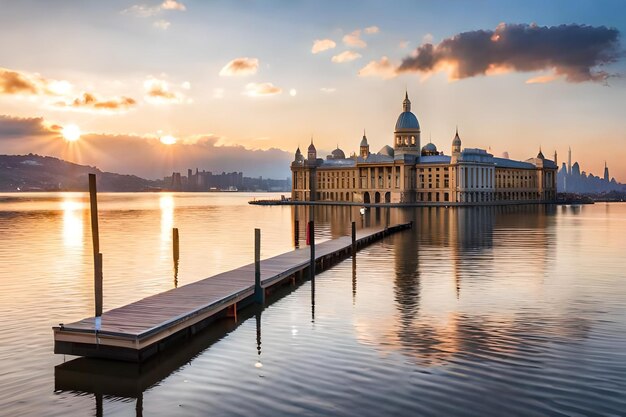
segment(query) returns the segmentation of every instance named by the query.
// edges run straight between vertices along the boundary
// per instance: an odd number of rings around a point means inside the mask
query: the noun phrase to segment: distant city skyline
[[[254,176],[285,178],[296,146],[306,147],[312,135],[320,154],[341,146],[348,155],[365,128],[372,148],[377,149],[389,143],[400,99],[408,89],[425,138],[446,150],[458,125],[465,147],[488,147],[494,155],[524,160],[533,156],[540,147],[550,158],[556,149],[560,163],[565,160],[569,146],[584,169],[602,177],[606,159],[615,180],[626,183],[626,120],[622,117],[626,91],[623,34],[626,29],[626,6],[622,1],[575,1],[564,7],[535,0],[510,2],[485,1],[467,8],[464,2],[403,2],[358,1],[284,4],[184,1],[114,1],[106,2],[11,2],[4,5],[0,20],[0,35],[4,40],[0,55],[0,154],[45,154],[111,171],[134,174],[154,179],[191,167],[213,167],[219,171],[245,171]]]

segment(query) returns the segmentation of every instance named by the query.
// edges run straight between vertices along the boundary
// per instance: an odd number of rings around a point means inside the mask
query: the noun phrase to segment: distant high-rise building
[[[567,174],[570,175],[572,174],[571,155],[571,147],[569,147],[568,154],[568,161],[567,170]]]
[[[609,182],[610,180],[608,167],[605,160],[604,177],[604,181]]]

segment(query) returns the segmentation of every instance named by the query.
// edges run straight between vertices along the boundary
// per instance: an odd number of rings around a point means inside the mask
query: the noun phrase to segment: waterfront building
[[[517,161],[496,157],[484,149],[472,148],[462,149],[462,142],[457,129],[451,144],[451,155],[445,155],[432,142],[421,147],[421,131],[418,119],[411,111],[411,103],[407,93],[402,104],[402,111],[398,117],[394,130],[393,148],[387,144],[376,153],[371,152],[365,131],[359,146],[359,153],[347,158],[342,150],[337,147],[324,159],[318,157],[312,138],[305,158],[298,147],[291,165],[292,177],[292,201],[315,201],[373,203],[476,204],[496,204],[510,202],[548,202],[556,200],[556,162],[545,158],[540,149],[536,157],[523,161]]]

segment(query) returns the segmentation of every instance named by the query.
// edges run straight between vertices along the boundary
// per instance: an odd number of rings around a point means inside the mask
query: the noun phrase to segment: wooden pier
[[[264,298],[265,293],[273,287],[310,277],[311,253],[314,253],[314,272],[322,271],[350,255],[356,250],[395,232],[410,228],[411,222],[386,228],[360,230],[355,234],[316,244],[314,252],[307,248],[299,249],[260,261],[260,283],[255,281],[255,262],[187,285],[154,295],[124,306],[103,313],[97,332],[95,316],[77,322],[53,327],[55,353],[104,358],[136,362],[142,362],[158,352],[165,350],[173,341],[193,335],[217,319],[229,316],[237,318],[237,311]]]

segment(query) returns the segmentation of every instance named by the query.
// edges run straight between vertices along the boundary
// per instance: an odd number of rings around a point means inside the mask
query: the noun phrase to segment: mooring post
[[[299,247],[299,222],[300,221],[296,220],[294,222],[294,243],[296,248]]]
[[[352,221],[351,226],[351,233],[352,249],[352,253],[355,254],[356,252],[356,222]]]
[[[102,255],[99,248],[99,235],[98,218],[97,197],[96,178],[95,174],[88,174],[89,184],[90,206],[92,237],[92,241],[94,261],[94,284],[95,306],[95,326],[96,330],[100,330],[102,311],[102,302],[103,298],[102,289],[103,274],[102,269]]]
[[[314,222],[315,221],[311,220],[308,225],[310,248],[310,278],[314,280],[315,274],[315,250],[314,227]]]
[[[175,264],[177,264],[179,260],[179,232],[178,228],[173,228],[173,240],[172,238],[173,246],[173,259]]]
[[[264,304],[265,298],[264,290],[261,285],[260,257],[261,230],[255,227],[255,251],[254,253],[255,259],[254,263],[255,267],[255,289],[254,294],[255,302],[259,304]]]

